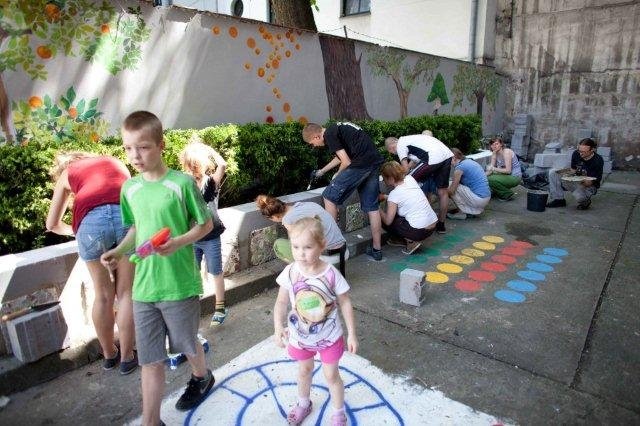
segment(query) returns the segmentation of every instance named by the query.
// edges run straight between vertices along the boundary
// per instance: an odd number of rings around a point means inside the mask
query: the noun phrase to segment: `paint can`
[[[527,194],[527,210],[538,212],[545,212],[546,205],[548,198],[548,192],[544,191],[534,190],[530,190]]]

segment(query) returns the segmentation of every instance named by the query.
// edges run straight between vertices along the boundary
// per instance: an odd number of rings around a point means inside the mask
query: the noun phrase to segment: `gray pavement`
[[[347,261],[347,278],[350,283],[361,347],[359,354],[386,373],[410,378],[417,384],[443,392],[447,397],[500,418],[522,424],[640,424],[640,292],[638,288],[640,268],[640,173],[614,172],[594,199],[591,210],[578,211],[569,197],[569,207],[538,212],[526,211],[526,190],[521,188],[515,201],[504,203],[492,201],[482,218],[448,223],[446,235],[433,235],[416,255],[404,256],[398,247],[384,247],[384,260],[379,263],[361,255]],[[102,371],[97,361],[27,390],[9,395],[10,402],[0,413],[0,424],[121,424],[140,415],[139,371],[127,377]],[[207,358],[215,366],[222,365],[272,334],[272,308],[277,292],[272,288],[235,304],[226,323],[214,331],[207,328],[208,318],[201,324],[213,348]],[[483,246],[483,255],[459,272],[446,272],[447,283],[429,285],[424,304],[417,308],[398,302],[399,271],[407,267],[428,272],[448,271],[449,258]],[[507,302],[496,297],[496,292],[525,281],[536,286],[520,292],[526,299],[520,303]],[[186,365],[167,373],[167,393],[183,387],[189,377]],[[512,263],[497,263],[495,255],[509,256]],[[503,239],[490,249],[487,240]],[[526,242],[523,248],[512,245],[515,240]],[[354,233],[366,239],[365,232]]]

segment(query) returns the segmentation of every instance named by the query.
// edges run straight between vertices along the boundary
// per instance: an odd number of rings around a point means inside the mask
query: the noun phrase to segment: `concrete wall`
[[[495,65],[500,72],[509,76],[511,80],[508,87],[507,117],[524,112],[534,117],[532,144],[528,156],[540,151],[545,143],[559,141],[567,145],[576,145],[580,129],[592,131],[599,144],[612,147],[615,168],[639,169],[640,162],[640,3],[636,1],[612,0],[582,0],[560,1],[553,0],[515,1],[513,9],[511,0],[498,0]]]

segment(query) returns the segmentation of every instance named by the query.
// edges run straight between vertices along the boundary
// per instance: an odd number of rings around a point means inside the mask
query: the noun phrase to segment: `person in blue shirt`
[[[458,211],[455,213],[451,212],[446,215],[450,219],[465,219],[470,216],[474,217],[482,213],[484,209],[489,202],[491,197],[491,192],[486,174],[481,165],[471,159],[467,159],[461,151],[456,148],[452,148],[454,156],[451,163],[454,168],[453,179],[448,189],[450,199],[456,204]]]

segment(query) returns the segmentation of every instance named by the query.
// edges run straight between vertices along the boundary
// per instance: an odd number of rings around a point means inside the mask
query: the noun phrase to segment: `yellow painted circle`
[[[505,241],[502,237],[496,236],[486,235],[488,236],[483,236],[482,239],[483,240],[487,242],[496,244],[497,243],[502,243]]]
[[[468,265],[472,264],[474,261],[472,257],[461,255],[454,255],[449,258],[451,261],[459,264]]]
[[[450,263],[441,263],[436,266],[438,270],[444,273],[459,273],[464,269],[460,266],[456,264]]]
[[[485,253],[483,251],[471,248],[461,249],[462,254],[472,257],[480,257],[485,255]]]
[[[425,278],[427,282],[435,284],[442,284],[448,282],[449,278],[448,276],[442,273],[438,272],[428,272],[425,274]]]
[[[481,242],[475,242],[473,243],[473,247],[474,247],[481,250],[493,250],[495,249],[495,245],[484,241],[479,241]]]

